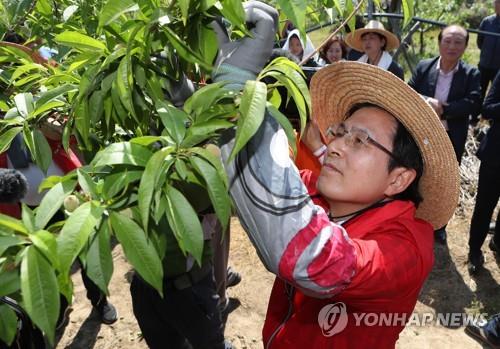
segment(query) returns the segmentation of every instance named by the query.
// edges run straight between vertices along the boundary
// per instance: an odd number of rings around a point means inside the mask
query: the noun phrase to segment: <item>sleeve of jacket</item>
[[[500,73],[497,73],[489,92],[485,99],[483,106],[482,113],[482,117],[489,119],[495,119],[500,121]]]
[[[484,35],[480,34],[478,34],[477,37],[477,47],[481,50],[484,39]],[[484,29],[486,19],[483,19],[480,24],[479,29],[481,31],[485,30]]]
[[[425,66],[424,61],[420,61],[417,65],[409,81],[408,80],[408,85],[412,88],[423,97],[430,97],[422,93],[423,84],[425,83]]]
[[[355,247],[342,227],[329,221],[327,214],[320,206],[316,206],[312,201],[297,169],[288,155],[288,143],[285,133],[272,117],[266,115],[262,125],[250,141],[238,154],[234,161],[226,163],[234,143],[233,135],[226,133],[221,140],[221,149],[230,185],[230,192],[241,223],[258,252],[260,258],[268,270],[307,293],[316,297],[328,297],[340,292],[348,285],[355,272],[356,264]]]
[[[475,117],[481,112],[481,97],[480,74],[478,69],[473,67],[468,67],[466,73],[466,82],[464,87],[465,91],[463,98],[448,102],[448,105],[443,107],[443,116],[447,119],[459,119],[471,115]]]

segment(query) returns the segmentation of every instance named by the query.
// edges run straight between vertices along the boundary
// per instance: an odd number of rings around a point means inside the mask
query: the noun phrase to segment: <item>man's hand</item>
[[[428,97],[426,100],[428,104],[432,107],[437,114],[437,115],[441,117],[443,113],[443,105],[440,101],[435,98]]]
[[[246,37],[240,40],[232,42],[230,40],[224,26],[218,22],[213,22],[213,27],[217,35],[219,47],[219,53],[215,64],[217,68],[222,64],[233,66],[252,73],[258,74],[267,62],[272,51],[274,39],[277,28],[279,16],[277,11],[273,7],[257,1],[251,1],[244,4],[247,24],[253,37]]]

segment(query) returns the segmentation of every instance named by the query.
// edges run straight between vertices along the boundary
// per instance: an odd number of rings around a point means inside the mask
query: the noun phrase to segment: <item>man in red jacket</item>
[[[393,348],[400,333],[409,319],[421,288],[433,264],[433,228],[443,225],[452,215],[458,199],[458,168],[452,145],[436,114],[426,102],[402,81],[379,68],[356,62],[340,62],[319,71],[312,79],[311,89],[313,116],[322,131],[329,136],[322,169],[318,178],[310,173],[299,173],[288,156],[286,136],[277,122],[267,112],[260,128],[233,162],[226,164],[235,140],[228,133],[222,140],[222,155],[231,185],[230,190],[239,218],[267,269],[277,275],[269,303],[263,334],[264,348]],[[249,50],[264,55],[272,49],[272,43],[264,40],[266,31],[277,17],[273,10],[262,7],[267,14],[256,17],[254,39],[245,41],[239,46],[231,46],[231,54],[219,59],[214,81],[230,81],[229,88],[241,89],[246,80],[253,79],[265,60],[251,54],[252,61],[245,60]]]

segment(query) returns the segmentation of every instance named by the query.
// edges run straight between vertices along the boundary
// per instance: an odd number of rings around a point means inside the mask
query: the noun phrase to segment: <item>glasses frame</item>
[[[352,129],[347,129],[344,122],[343,122],[329,126],[326,132],[326,136],[333,138],[328,142],[330,143],[336,138],[341,138],[348,134],[350,134]],[[368,142],[391,157],[395,161],[399,164],[403,163],[389,150],[384,146],[371,137],[366,131],[356,128],[356,130],[365,134]],[[345,133],[339,136],[333,133],[333,129],[334,125],[338,128],[342,126],[345,131]]]

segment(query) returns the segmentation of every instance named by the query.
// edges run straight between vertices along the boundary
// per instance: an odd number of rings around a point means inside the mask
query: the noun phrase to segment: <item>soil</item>
[[[435,266],[422,291],[414,313],[467,313],[471,314],[500,312],[500,279],[499,262],[485,244],[483,248],[486,260],[485,269],[475,278],[471,277],[467,270],[467,239],[470,219],[455,217],[448,226],[448,244],[435,246]],[[110,301],[118,308],[119,320],[111,326],[101,324],[97,315],[86,298],[79,271],[73,275],[75,296],[69,323],[56,348],[86,349],[91,348],[107,349],[132,348],[147,348],[132,312],[129,285],[131,269],[122,252],[121,248],[118,244],[113,251],[115,269],[110,286]],[[225,335],[237,349],[247,349],[262,348],[261,332],[269,296],[274,277],[264,269],[237,219],[233,218],[231,226],[231,242],[230,265],[242,275],[242,283],[227,291],[235,304],[240,304],[229,316]],[[448,327],[434,324],[424,326],[408,325],[400,336],[396,348],[441,348],[465,349],[484,348],[480,344],[466,335],[462,326]]]

